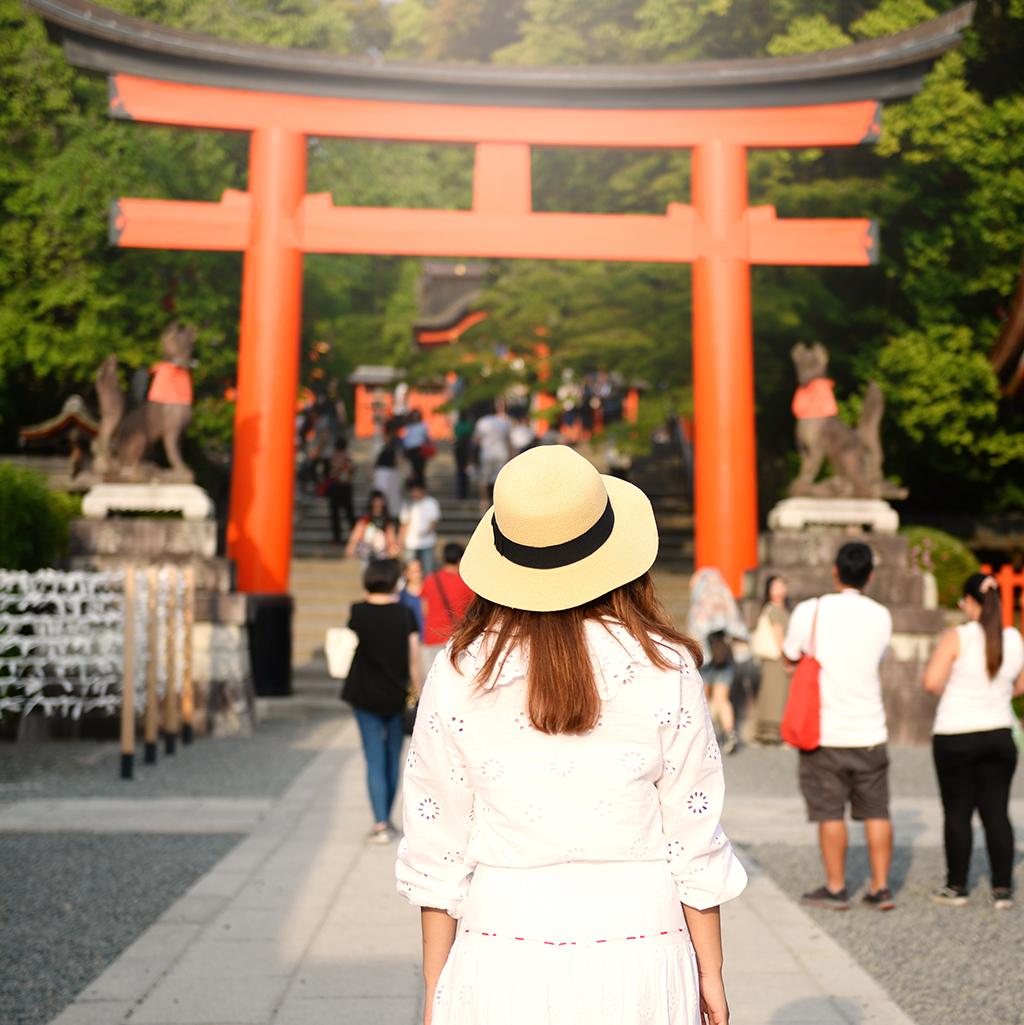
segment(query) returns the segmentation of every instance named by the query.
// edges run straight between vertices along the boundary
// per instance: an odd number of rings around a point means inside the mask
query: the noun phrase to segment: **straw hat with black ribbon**
[[[533,447],[507,463],[498,475],[494,489],[494,502],[476,528],[459,567],[464,581],[477,594],[497,604],[528,611],[559,611],[585,604],[645,574],[654,563],[658,550],[658,534],[651,502],[639,488],[618,478],[599,474],[591,463],[571,448],[559,445]]]

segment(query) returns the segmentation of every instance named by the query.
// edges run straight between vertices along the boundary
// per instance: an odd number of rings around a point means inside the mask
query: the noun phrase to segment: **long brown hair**
[[[476,596],[453,634],[450,656],[453,665],[474,640],[482,635],[493,635],[494,640],[475,681],[482,687],[517,646],[528,653],[528,713],[535,728],[547,734],[582,734],[594,728],[600,715],[601,702],[586,641],[585,625],[587,621],[604,620],[620,624],[637,640],[653,665],[667,670],[676,664],[654,638],[688,649],[698,666],[702,660],[698,643],[676,630],[657,597],[649,572],[585,605],[555,612],[533,612],[509,608]]]
[[[964,595],[969,596],[979,604],[981,611],[978,622],[982,628],[985,639],[986,666],[990,680],[994,678],[1002,664],[1003,656],[1003,633],[1002,610],[999,590],[994,579],[987,574],[977,573],[971,575],[964,584]]]

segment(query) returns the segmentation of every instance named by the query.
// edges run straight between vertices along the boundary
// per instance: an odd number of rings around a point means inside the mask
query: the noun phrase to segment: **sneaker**
[[[803,894],[801,898],[803,904],[814,907],[838,911],[847,911],[850,907],[847,891],[845,887],[837,892],[833,892],[823,885],[816,890]]]
[[[993,888],[992,893],[993,905],[995,910],[1011,910],[1014,905],[1014,899],[1011,889]]]
[[[739,745],[739,739],[735,730],[731,730],[726,732],[723,737],[721,748],[723,754],[728,755],[735,753]]]
[[[391,843],[394,838],[394,834],[390,826],[384,826],[382,827],[376,827],[368,833],[366,839],[367,843],[375,845],[387,845]]]
[[[862,899],[862,905],[869,909],[881,911],[886,911],[893,910],[896,905],[891,891],[887,886],[877,891],[865,893]]]
[[[957,887],[953,887],[946,885],[932,892],[931,899],[934,903],[945,906],[952,907],[965,907],[968,903],[968,895],[965,889]]]

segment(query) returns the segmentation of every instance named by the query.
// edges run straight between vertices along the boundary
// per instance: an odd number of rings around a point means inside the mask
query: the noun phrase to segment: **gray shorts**
[[[810,752],[800,752],[799,777],[801,791],[806,803],[808,820],[814,822],[841,820],[845,819],[846,805],[850,804],[852,819],[889,819],[888,758],[886,744],[864,748],[836,748],[822,747]]]
[[[489,485],[494,484],[499,473],[507,461],[506,459],[500,457],[496,458],[492,457],[481,457],[480,462],[480,471],[483,481]]]

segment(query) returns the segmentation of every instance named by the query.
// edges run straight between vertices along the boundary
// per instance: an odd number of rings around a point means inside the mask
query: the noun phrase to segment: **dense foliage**
[[[0,568],[31,571],[55,565],[57,560],[67,553],[69,523],[80,511],[80,500],[63,493],[50,491],[43,474],[0,461]]]
[[[912,566],[932,574],[936,580],[939,604],[943,607],[955,608],[963,593],[963,584],[968,577],[979,570],[978,560],[962,541],[943,531],[926,527],[909,527],[902,531],[909,543],[909,561]]]
[[[851,413],[868,378],[878,377],[886,391],[888,470],[909,485],[915,505],[996,511],[1024,504],[1024,410],[1002,402],[986,357],[1020,266],[1024,206],[1024,0],[982,0],[965,46],[941,59],[917,98],[887,106],[879,144],[847,149],[754,152],[750,160],[751,202],[775,204],[782,216],[875,216],[881,225],[881,263],[873,269],[758,268],[754,273],[758,419],[763,500],[774,500],[791,470],[790,348],[794,341],[819,339],[830,348],[839,395]],[[153,360],[157,333],[171,312],[200,324],[197,425],[207,440],[228,437],[231,413],[221,396],[233,379],[241,263],[238,255],[115,251],[106,245],[106,204],[118,195],[214,198],[226,187],[245,187],[245,138],[112,122],[106,117],[103,80],[71,69],[17,0],[0,2],[0,416],[0,442],[10,444],[16,424],[55,411],[55,394],[85,388],[103,353],[115,349],[129,367]],[[829,48],[898,31],[950,8],[949,0],[410,0],[384,4],[376,0],[108,0],[111,6],[157,21],[249,41],[399,57],[528,63],[665,61],[786,54]],[[689,400],[690,273],[684,266],[497,263],[483,301],[492,314],[464,343],[484,354],[497,344],[525,352],[540,326],[553,350],[553,370],[601,365],[644,379],[684,411]],[[304,348],[325,340],[332,350],[317,366],[342,377],[356,362],[410,362],[409,329],[415,313],[416,262],[396,259],[317,257],[306,260]],[[471,192],[471,155],[468,148],[315,140],[310,150],[310,190],[330,190],[338,203],[466,207]],[[534,154],[534,202],[539,209],[656,213],[689,195],[687,154],[540,150]]]

